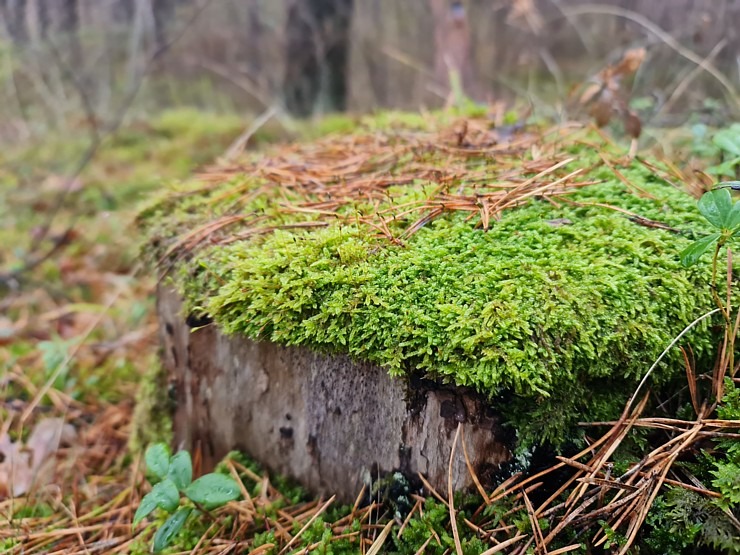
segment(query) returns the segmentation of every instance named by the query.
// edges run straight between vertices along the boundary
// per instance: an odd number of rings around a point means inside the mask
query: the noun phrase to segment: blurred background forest
[[[597,118],[616,134],[641,135],[641,148],[653,145],[679,163],[718,176],[737,178],[740,162],[740,103],[740,0],[617,0],[595,3],[575,0],[0,0],[0,513],[10,524],[0,528],[0,551],[74,553],[147,551],[152,528],[132,530],[130,522],[141,495],[142,473],[127,447],[137,426],[133,399],[142,380],[159,380],[153,294],[156,277],[141,269],[135,214],[141,203],[169,182],[182,179],[227,153],[285,138],[310,137],[361,114],[385,108],[414,110],[476,104],[490,108],[494,121],[511,108],[520,122]],[[255,501],[261,509],[289,506],[298,497],[272,488]],[[167,437],[167,428],[156,428],[147,435],[132,438],[135,446]],[[324,530],[320,527],[293,547],[320,541]],[[348,118],[319,116],[346,111]]]
[[[211,110],[258,114],[272,106],[299,116],[345,109],[364,112],[380,107],[415,109],[443,105],[448,94],[450,69],[458,70],[465,92],[478,102],[526,98],[542,109],[556,107],[566,100],[574,85],[591,79],[603,66],[618,59],[628,48],[646,48],[648,54],[634,81],[632,94],[647,119],[659,124],[676,123],[690,110],[717,113],[740,71],[740,2],[733,0],[614,1],[594,4],[579,0],[471,0],[463,3],[444,0],[286,0],[1,0],[0,5],[5,39],[2,54],[0,113],[2,137],[23,137],[39,129],[66,126],[84,116],[90,124],[105,126],[123,116],[165,108],[184,105]]]

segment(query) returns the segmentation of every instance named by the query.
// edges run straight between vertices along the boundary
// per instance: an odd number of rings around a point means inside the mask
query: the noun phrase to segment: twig
[[[300,537],[320,515],[324,513],[329,506],[335,501],[336,495],[333,495],[328,501],[324,503],[320,509],[313,514],[313,515],[299,531],[283,548],[280,552],[280,555],[286,553],[289,549]]]
[[[736,110],[740,109],[740,104],[735,87],[731,83],[715,66],[692,51],[683,46],[667,32],[639,13],[616,6],[597,4],[585,4],[562,9],[563,13],[572,16],[594,14],[610,15],[631,20],[655,35],[668,46],[685,58],[700,66],[717,80],[723,87]]]
[[[727,39],[723,37],[714,47],[706,57],[673,89],[668,99],[660,107],[653,116],[654,119],[662,112],[667,112],[686,90],[702,71],[707,71],[707,64],[711,64],[718,54],[723,50],[727,43]]]
[[[227,163],[232,162],[241,154],[249,141],[254,134],[271,119],[276,115],[278,110],[276,105],[272,105],[251,123],[247,128],[231,145],[223,157],[223,161]]]

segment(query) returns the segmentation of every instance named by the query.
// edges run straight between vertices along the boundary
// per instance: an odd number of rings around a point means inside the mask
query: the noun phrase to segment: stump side
[[[303,348],[287,347],[221,334],[213,324],[192,331],[183,315],[181,298],[172,290],[162,286],[158,292],[158,310],[165,365],[175,387],[177,406],[174,417],[175,444],[180,448],[201,450],[205,469],[209,469],[233,448],[247,453],[271,472],[293,478],[310,491],[322,495],[336,494],[342,502],[352,502],[364,484],[397,470],[412,478],[421,472],[437,490],[447,491],[451,450],[459,423],[470,466],[484,486],[488,486],[500,465],[511,457],[495,413],[482,397],[466,389],[391,378],[383,368],[356,362],[345,356],[325,356]],[[459,442],[451,473],[454,489],[471,488],[474,483]]]

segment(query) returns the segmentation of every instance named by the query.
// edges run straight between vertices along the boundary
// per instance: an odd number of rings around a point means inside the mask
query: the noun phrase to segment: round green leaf
[[[169,517],[161,527],[156,532],[153,539],[153,551],[156,553],[160,552],[170,544],[176,535],[181,529],[184,523],[193,509],[183,507]]]
[[[728,229],[734,229],[740,226],[740,202],[734,203],[734,205],[728,218],[727,225]]]
[[[145,460],[147,472],[162,480],[167,477],[169,466],[170,455],[168,447],[163,443],[158,443],[150,446],[145,453]]]
[[[713,225],[718,228],[726,228],[729,221],[733,206],[733,204],[730,192],[725,188],[715,189],[704,194],[700,199],[698,203],[698,208],[702,215]]]
[[[230,501],[237,499],[241,496],[241,491],[237,483],[231,478],[223,474],[211,473],[203,476],[196,480],[185,489],[185,495],[193,501],[202,505],[207,509],[219,507]]]
[[[176,486],[178,490],[184,490],[192,481],[192,466],[190,454],[186,451],[180,451],[171,458],[168,473],[168,478],[172,480]]]
[[[166,479],[153,486],[152,491],[147,494],[142,500],[134,516],[133,525],[137,525],[140,521],[151,513],[156,508],[160,508],[170,513],[174,511],[179,504],[179,493],[177,488],[171,480]]]
[[[721,234],[717,232],[702,238],[696,241],[683,250],[680,255],[681,263],[686,267],[696,264],[700,258],[719,238]]]

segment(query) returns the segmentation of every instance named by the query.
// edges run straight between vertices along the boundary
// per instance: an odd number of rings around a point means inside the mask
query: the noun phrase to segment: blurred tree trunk
[[[7,31],[14,43],[18,44],[22,44],[26,42],[28,38],[28,31],[26,23],[26,10],[27,4],[26,0],[0,0],[0,14],[4,20]]]
[[[289,7],[285,30],[286,38],[286,61],[283,87],[285,104],[289,111],[300,116],[310,115],[319,105],[326,111],[340,111],[346,108],[348,85],[348,60],[351,22],[354,0],[294,0]]]
[[[60,29],[63,33],[76,34],[79,27],[79,7],[78,0],[61,0]]]
[[[262,50],[261,48],[264,31],[263,24],[260,15],[260,7],[256,1],[252,0],[249,5],[248,10],[248,33],[246,39],[245,49],[248,72],[251,78],[256,79],[262,72],[263,67],[262,58]]]
[[[44,0],[39,0],[36,5],[37,7],[37,14],[39,30],[39,35],[42,40],[44,40],[48,38],[50,23],[49,2]]]
[[[112,8],[112,16],[114,23],[126,26],[131,24],[133,20],[135,12],[135,0],[114,0]]]
[[[173,21],[175,10],[175,0],[152,0],[152,10],[154,22],[155,41],[157,49],[162,49],[167,45],[168,37],[168,29]]]
[[[388,103],[388,75],[386,60],[384,55],[378,51],[378,47],[384,44],[383,27],[383,8],[381,4],[381,0],[373,0],[368,4],[371,11],[371,17],[372,25],[375,31],[375,36],[365,38],[364,53],[370,79],[370,83],[376,103],[381,106],[386,106]]]
[[[471,33],[466,10],[462,3],[457,0],[429,0],[430,6],[434,20],[435,56],[435,77],[439,85],[449,93],[453,77],[459,80],[459,84],[468,96],[476,97],[479,90],[476,82],[472,57],[471,38]]]

